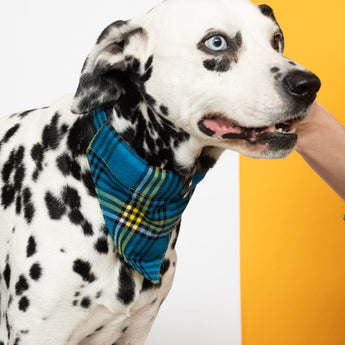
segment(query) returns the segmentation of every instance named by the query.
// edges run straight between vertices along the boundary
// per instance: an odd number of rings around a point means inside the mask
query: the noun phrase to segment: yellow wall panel
[[[345,211],[345,204],[311,169],[295,152],[287,159],[275,161],[263,161],[240,157],[241,216],[241,268],[243,345],[345,345],[345,222],[343,218]],[[271,0],[267,3],[273,8],[285,35],[286,43],[285,55],[310,69],[320,77],[323,85],[317,99],[327,108],[345,125],[345,0],[318,1],[284,0]]]

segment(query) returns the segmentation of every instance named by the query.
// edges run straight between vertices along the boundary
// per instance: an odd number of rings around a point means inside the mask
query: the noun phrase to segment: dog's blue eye
[[[216,51],[220,51],[224,50],[228,48],[228,45],[226,39],[221,35],[215,35],[205,41],[205,43],[206,47],[212,50]]]

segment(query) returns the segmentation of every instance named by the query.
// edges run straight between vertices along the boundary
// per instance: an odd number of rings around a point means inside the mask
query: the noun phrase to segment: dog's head
[[[143,99],[153,111],[167,118],[178,127],[183,128],[201,146],[210,146],[235,150],[250,157],[261,158],[281,158],[290,153],[296,144],[297,136],[293,131],[294,123],[304,118],[320,87],[320,80],[309,71],[283,56],[284,37],[271,8],[266,5],[256,6],[246,0],[166,0],[143,17],[127,22],[117,22],[109,26],[100,36],[94,49],[85,63],[72,108],[72,112],[83,113],[101,107],[113,106],[126,92],[126,103],[138,105],[138,99]]]

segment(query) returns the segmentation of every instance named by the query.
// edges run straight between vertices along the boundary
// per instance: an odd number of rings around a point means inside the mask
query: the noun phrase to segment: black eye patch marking
[[[226,34],[217,32],[210,32],[198,43],[197,48],[203,52],[209,55],[213,55],[215,57],[212,59],[203,60],[203,64],[206,69],[210,71],[225,72],[229,70],[232,62],[237,63],[238,59],[239,52],[242,46],[242,34],[238,31],[233,38],[228,37]],[[205,43],[208,39],[216,35],[221,35],[226,39],[227,43],[227,48],[223,50],[217,51],[208,48]]]
[[[168,108],[166,106],[162,105],[161,104],[160,109],[161,113],[166,116],[168,116],[169,112]]]
[[[206,69],[210,71],[223,72],[225,72],[229,70],[230,68],[230,59],[224,56],[221,59],[217,58],[219,59],[216,58],[203,61],[203,64]]]

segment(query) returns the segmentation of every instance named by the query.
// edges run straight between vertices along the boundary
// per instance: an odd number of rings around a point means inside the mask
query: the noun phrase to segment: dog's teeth
[[[283,133],[283,129],[282,128],[278,128],[278,132],[281,133]]]

